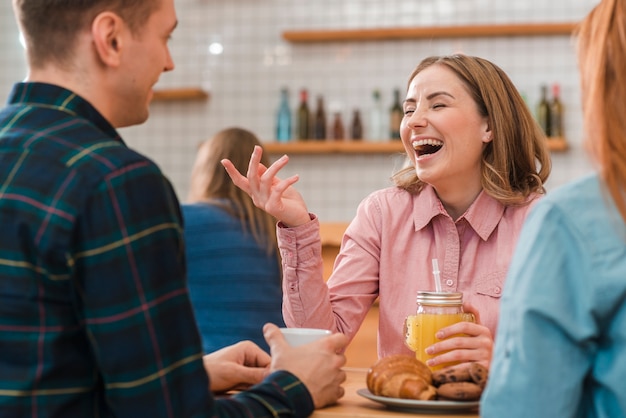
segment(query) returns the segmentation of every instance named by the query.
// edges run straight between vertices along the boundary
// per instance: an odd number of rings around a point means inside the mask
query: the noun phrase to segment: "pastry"
[[[474,361],[468,369],[469,374],[472,381],[477,384],[484,389],[486,385],[487,381],[488,373],[488,369],[480,364],[475,362]]]
[[[437,390],[438,398],[443,400],[466,401],[474,401],[480,399],[483,390],[477,383],[464,381],[462,382],[457,382],[445,383],[438,387]]]
[[[379,359],[367,372],[367,387],[373,395],[405,399],[426,400],[476,401],[480,399],[488,377],[488,369],[478,363],[463,364],[452,366],[433,372],[422,362],[414,357],[409,355],[398,354]]]
[[[371,393],[378,396],[382,396],[407,399],[426,400],[431,400],[436,398],[436,391],[432,384],[432,374],[429,368],[423,363],[412,356],[408,355],[399,354],[386,357],[379,360],[368,370],[367,377],[367,386]]]
[[[433,384],[437,389],[438,399],[452,400],[457,401],[473,401],[479,399],[486,384],[488,376],[488,369],[480,364],[475,362],[452,366],[433,372]]]
[[[471,380],[469,369],[467,364],[461,364],[434,371],[432,375],[433,383],[435,386],[439,386],[443,384],[452,382],[469,381]]]

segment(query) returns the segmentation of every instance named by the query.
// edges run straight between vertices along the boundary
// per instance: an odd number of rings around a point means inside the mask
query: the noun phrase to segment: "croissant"
[[[412,356],[401,354],[386,357],[379,360],[368,370],[367,377],[367,387],[373,395],[397,398],[423,400],[431,400],[436,398],[436,390],[432,384],[432,373],[426,365]]]

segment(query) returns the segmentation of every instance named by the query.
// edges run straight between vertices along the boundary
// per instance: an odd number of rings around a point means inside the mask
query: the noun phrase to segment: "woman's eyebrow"
[[[431,100],[439,96],[444,95],[442,96],[447,96],[454,99],[455,97],[451,94],[449,92],[443,91],[439,91],[431,93],[427,96],[426,97],[427,100]],[[413,98],[408,98],[403,101],[403,104],[414,104],[418,101],[417,100]]]
[[[450,98],[454,98],[455,97],[451,94],[445,91],[437,91],[432,93],[427,96],[427,99],[430,100],[440,95],[444,95],[450,97]]]

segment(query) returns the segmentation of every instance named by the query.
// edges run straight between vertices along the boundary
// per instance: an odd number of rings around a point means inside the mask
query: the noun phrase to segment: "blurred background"
[[[370,39],[305,42],[294,42],[283,38],[286,31],[310,31],[445,27],[512,24],[575,23],[596,4],[598,0],[412,0],[230,0],[176,0],[179,25],[170,44],[177,69],[162,76],[155,89],[174,94],[169,100],[155,100],[151,105],[151,118],[144,125],[122,129],[121,134],[129,145],[153,159],[172,182],[181,201],[186,199],[191,167],[198,144],[223,128],[237,126],[252,130],[266,143],[276,142],[276,124],[281,89],[286,88],[294,139],[301,88],[308,90],[308,107],[315,112],[317,96],[323,96],[330,131],[334,114],[340,113],[347,132],[355,109],[361,112],[364,137],[369,138],[374,90],[378,90],[386,124],[393,100],[393,90],[400,89],[403,98],[410,72],[425,56],[458,53],[482,56],[494,62],[508,72],[534,114],[541,97],[541,85],[547,85],[549,95],[555,82],[559,85],[567,150],[552,152],[554,168],[547,190],[589,172],[591,167],[582,148],[582,123],[574,41],[569,34],[504,36],[407,38],[386,40]],[[347,222],[353,217],[358,204],[370,191],[390,185],[389,177],[405,160],[399,152],[355,153],[294,154],[283,176],[300,173],[299,189],[309,204],[309,209],[326,222]],[[0,100],[5,101],[13,83],[26,77],[26,64],[10,2],[0,2]],[[189,90],[208,93],[206,98],[187,98],[175,94]]]

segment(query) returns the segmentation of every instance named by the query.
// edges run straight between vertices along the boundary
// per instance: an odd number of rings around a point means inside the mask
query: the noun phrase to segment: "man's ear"
[[[120,17],[114,13],[110,12],[102,12],[92,21],[91,32],[95,48],[96,55],[104,65],[115,67],[119,66],[121,59],[121,50],[123,45],[122,34],[125,27],[124,23]]]

